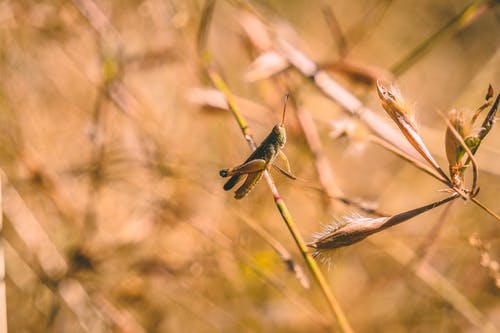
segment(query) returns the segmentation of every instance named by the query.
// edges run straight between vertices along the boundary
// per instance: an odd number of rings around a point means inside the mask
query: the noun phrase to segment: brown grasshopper
[[[236,190],[234,198],[239,199],[245,197],[262,178],[264,171],[268,171],[271,166],[275,167],[279,171],[292,179],[297,179],[292,173],[289,162],[282,150],[286,142],[286,133],[284,125],[284,121],[288,97],[288,93],[285,98],[283,113],[281,123],[275,125],[270,133],[244,163],[233,168],[228,168],[220,170],[220,176],[225,177],[232,177],[224,184],[223,188],[227,191],[231,189],[241,180],[246,176],[246,179],[241,187]],[[286,171],[274,164],[275,159],[279,156],[285,163]]]

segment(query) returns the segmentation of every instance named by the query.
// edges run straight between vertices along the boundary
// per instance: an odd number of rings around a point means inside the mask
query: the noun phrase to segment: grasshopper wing
[[[234,176],[233,176],[224,184],[223,188],[226,192],[227,191],[233,188],[244,176],[245,175],[236,175]]]
[[[249,173],[245,181],[241,187],[235,192],[235,197],[236,199],[240,199],[247,195],[259,181],[262,177],[263,175],[263,171],[261,171],[257,172]]]

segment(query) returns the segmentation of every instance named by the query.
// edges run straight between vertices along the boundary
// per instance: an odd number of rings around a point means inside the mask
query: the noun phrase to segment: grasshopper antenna
[[[288,102],[289,94],[288,92],[287,92],[284,98],[284,103],[282,119],[281,125],[285,124],[284,123],[285,116],[287,103]]]

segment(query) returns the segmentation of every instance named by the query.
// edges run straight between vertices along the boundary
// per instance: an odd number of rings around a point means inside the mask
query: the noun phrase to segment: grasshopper
[[[264,172],[269,170],[271,166],[274,167],[283,174],[292,179],[297,179],[292,173],[290,168],[290,164],[286,156],[282,151],[286,142],[286,131],[284,125],[285,114],[288,97],[288,93],[285,97],[282,119],[281,123],[275,125],[270,133],[244,163],[233,168],[228,168],[220,170],[220,176],[225,177],[232,177],[224,184],[223,188],[227,191],[231,189],[241,180],[246,176],[246,179],[241,187],[236,190],[234,198],[239,199],[244,197],[250,192],[263,176]],[[286,171],[274,164],[275,161],[278,156],[285,162]]]

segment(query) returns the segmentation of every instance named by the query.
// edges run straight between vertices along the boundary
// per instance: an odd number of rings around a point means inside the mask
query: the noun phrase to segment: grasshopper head
[[[286,132],[284,124],[286,109],[287,102],[289,96],[288,92],[285,96],[282,119],[281,123],[278,124],[274,126],[272,131],[275,136],[275,139],[280,148],[283,148],[286,142]]]
[[[275,136],[275,139],[278,144],[280,147],[280,148],[284,147],[284,146],[286,142],[286,132],[284,124],[277,124],[273,127],[272,132]]]

